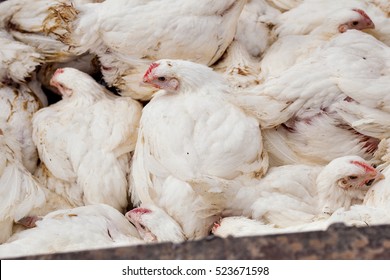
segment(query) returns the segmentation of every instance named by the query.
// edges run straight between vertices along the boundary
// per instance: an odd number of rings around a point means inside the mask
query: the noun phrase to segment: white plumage
[[[390,54],[390,47],[369,35],[353,32],[349,32],[341,36],[329,44],[323,53],[322,58],[326,63],[327,66],[333,70],[332,75],[333,80],[343,93],[351,98],[342,101],[348,102],[353,101],[362,104],[368,109],[375,109],[388,113],[390,108],[389,103],[389,99],[386,93],[389,85],[388,78],[389,74]],[[344,106],[344,113],[346,113],[346,106]]]
[[[53,75],[58,68],[74,68],[92,76],[93,76],[99,73],[99,64],[96,57],[91,54],[86,54],[84,55],[78,56],[71,60],[64,62],[54,62],[46,63],[42,64],[37,73],[37,78],[44,88],[49,90],[59,95],[61,94],[56,87],[50,85],[50,81]]]
[[[173,0],[146,1],[128,0],[106,0],[104,3],[81,5],[77,9],[68,5],[60,5],[56,8],[56,12],[47,20],[46,24],[59,27],[51,31],[63,33],[64,29],[70,30],[60,37],[66,43],[76,47],[80,52],[89,51],[98,55],[102,65],[102,72],[107,83],[120,89],[122,95],[128,95],[141,99],[150,99],[153,91],[137,86],[143,74],[153,60],[165,58],[187,59],[200,63],[210,65],[214,63],[223,53],[232,40],[234,36],[239,15],[246,1],[242,0],[222,0],[186,1],[179,4]]]
[[[390,73],[388,69],[390,62],[390,47],[371,36],[354,32],[351,32],[336,39],[328,45],[321,57],[325,63],[332,71],[331,77],[333,82],[343,94],[349,97],[340,100],[333,106],[344,122],[360,134],[364,135],[368,138],[381,140],[388,139],[389,135],[388,131],[390,126],[388,120],[390,105],[386,90],[389,86],[388,79]]]
[[[43,58],[33,47],[14,40],[8,33],[0,29],[0,43],[1,47],[0,52],[0,82],[4,82],[10,80],[17,82],[25,81],[25,78],[29,77],[38,65],[42,62]]]
[[[28,255],[47,254],[62,252],[73,251],[121,246],[126,246],[145,243],[140,238],[137,231],[133,225],[131,225],[123,215],[115,209],[105,204],[95,204],[67,210],[58,210],[47,215],[41,220],[36,222],[36,227],[17,233],[8,240],[7,243],[0,245],[0,258],[11,258]]]
[[[211,232],[222,237],[282,233],[326,229],[336,221],[351,226],[362,226],[390,223],[388,179],[379,170],[390,177],[390,105],[387,93],[389,88],[390,4],[384,0],[218,0],[214,1],[134,0],[10,0],[0,3],[0,214],[0,251],[0,257],[7,257],[159,242],[181,242],[205,237]],[[41,88],[41,82],[51,103],[56,101],[49,91],[62,95],[62,100],[46,108],[48,101]],[[112,91],[123,96],[116,96],[99,84],[101,77]],[[151,101],[142,105],[127,96]],[[380,164],[375,170],[370,164]]]
[[[247,2],[239,18],[237,29],[233,42],[230,44],[222,58],[213,65],[214,70],[218,72],[223,73],[226,79],[234,89],[241,89],[251,87],[260,83],[260,58],[265,50],[271,45],[274,40],[272,29],[274,25],[275,19],[281,12],[269,6],[262,0],[252,0]]]
[[[268,224],[242,216],[235,216],[223,218],[222,220],[215,224],[212,230],[214,235],[224,238],[229,236],[240,237],[245,236],[260,235],[281,234],[312,231],[322,231],[327,230],[329,226],[335,223],[343,223],[348,226],[354,226],[361,227],[388,224],[390,221],[390,216],[388,212],[389,208],[376,208],[363,205],[354,205],[348,211],[341,207],[329,217],[323,216],[315,221],[299,225],[290,226],[283,228],[275,227],[274,225]]]
[[[277,8],[282,11],[287,11],[299,5],[304,0],[266,0],[269,4],[276,7]]]
[[[390,175],[390,168],[388,165],[382,172],[385,177],[384,180],[381,181],[374,185],[367,193],[364,199],[364,200],[363,204],[372,207],[380,208],[385,209],[389,209],[390,207],[390,187],[389,183]]]
[[[284,71],[278,76],[267,79],[264,83],[247,91],[239,96],[237,101],[244,108],[258,117],[263,128],[271,130],[264,131],[265,145],[270,152],[271,164],[276,165],[296,163],[324,164],[337,157],[352,154],[358,155],[366,159],[372,159],[380,140],[377,136],[372,136],[354,128],[347,118],[341,114],[338,108],[340,102],[347,102],[354,100],[375,108],[375,101],[379,106],[386,102],[385,93],[386,74],[387,52],[387,46],[366,33],[354,30],[349,30],[335,38],[316,51],[308,58]],[[374,55],[370,52],[374,47],[379,53]],[[372,91],[371,95],[365,94]],[[381,110],[386,111],[386,107]]]
[[[389,10],[387,1],[377,0],[346,0],[342,1],[332,0],[304,0],[301,4],[290,10],[281,14],[278,19],[277,27],[275,31],[279,37],[295,34],[296,35],[301,35],[308,34],[328,20],[327,17],[332,13],[342,10],[349,9],[360,9],[366,12],[375,24],[375,29],[366,30],[366,32],[371,34],[381,41],[390,46],[390,27],[388,13]]]
[[[261,69],[261,74],[263,78],[277,76],[285,70],[292,66],[296,63],[303,60],[320,47],[331,40],[338,35],[352,29],[361,30],[375,29],[375,25],[366,12],[360,9],[352,8],[336,8],[330,11],[322,23],[306,34],[296,34],[280,35],[277,41],[268,49],[264,55],[260,65]],[[306,16],[300,21],[303,26],[307,17]]]
[[[278,227],[285,227],[307,223],[312,221],[323,214],[331,214],[340,208],[349,209],[351,205],[361,204],[367,191],[372,184],[383,178],[382,174],[370,166],[368,162],[357,156],[345,156],[334,160],[324,167],[300,165],[289,165],[271,168],[264,178],[260,179],[255,185],[242,187],[231,202],[228,211],[229,215],[244,215]]]
[[[235,40],[241,43],[252,57],[260,57],[268,47],[272,44],[275,39],[274,37],[273,28],[276,23],[276,18],[280,15],[280,11],[272,7],[264,0],[248,0],[243,9],[240,15],[235,36]]]
[[[191,188],[194,183],[205,186],[198,188],[205,198],[213,193],[223,192],[219,180],[246,180],[253,177],[260,177],[266,172],[268,165],[267,157],[262,148],[262,140],[257,121],[253,118],[246,115],[243,111],[228,100],[230,90],[226,83],[221,77],[206,66],[186,61],[174,60],[161,60],[152,64],[144,77],[145,82],[162,89],[144,108],[141,119],[139,135],[133,160],[132,171],[132,198],[136,205],[152,200],[180,223],[184,222],[169,211],[170,204],[161,206],[166,189],[164,185],[167,178],[171,176],[176,178],[170,183],[178,185],[178,193],[172,195],[179,196],[182,191],[193,197],[195,205],[197,196]],[[204,213],[203,219],[214,215],[219,211],[211,210],[212,202],[204,203]],[[195,234],[187,232],[183,227],[184,232],[188,238],[193,238]],[[212,188],[209,182],[215,182],[218,187]],[[207,233],[207,226],[201,235]],[[186,205],[189,209],[195,206]]]
[[[33,72],[42,61],[43,57],[32,47],[16,41],[8,34],[4,31],[0,29],[0,43],[1,47],[0,52],[0,129],[4,130],[18,141],[22,150],[22,161],[26,168],[31,172],[35,170],[38,161],[38,157],[35,145],[32,142],[32,133],[31,120],[34,113],[40,108],[47,105],[47,99],[36,80],[32,78]],[[30,78],[30,82],[25,81]]]
[[[309,231],[315,231],[326,230],[330,223],[326,219],[301,225],[291,226],[285,228],[281,228],[255,220],[242,216],[232,216],[221,219],[217,224],[216,222],[211,232],[216,236],[224,238],[229,236],[238,237],[250,236],[257,235],[265,235],[278,234],[298,232]]]
[[[44,205],[45,201],[45,196],[44,192],[40,187],[37,182],[22,164],[22,156],[19,144],[13,137],[7,134],[7,131],[0,130],[0,196],[1,200],[0,207],[0,243],[4,242],[11,236],[14,223],[28,215],[31,211]]]
[[[126,217],[136,228],[138,232],[144,241],[149,242],[181,242],[186,240],[186,239],[179,224],[171,217],[160,208],[155,205],[151,204],[142,204],[140,207],[133,209],[126,213]]]
[[[40,94],[36,93],[42,93],[44,98],[46,98],[40,89],[35,89],[32,83],[26,84],[25,83],[17,84],[13,83],[9,84],[4,84],[0,82],[0,129],[7,130],[7,133],[15,139],[19,143],[22,157],[22,162],[27,169],[32,173],[36,169],[38,161],[38,154],[35,146],[32,140],[32,115],[45,105],[47,105],[47,100],[43,100],[43,103],[39,98]]]
[[[116,97],[94,81],[90,76],[72,68],[57,69],[50,83],[61,92],[63,99],[55,104],[40,110],[33,117],[33,139],[38,149],[39,155],[44,165],[38,173],[43,184],[64,197],[74,206],[78,206],[94,203],[105,203],[121,211],[127,207],[128,182],[127,178],[130,166],[131,153],[134,149],[137,136],[138,124],[141,112],[140,104],[128,97]]]
[[[0,3],[0,26],[8,31],[16,39],[36,48],[39,53],[47,60],[54,61],[66,61],[75,57],[78,54],[75,52],[65,44],[58,40],[55,35],[50,33],[51,29],[46,24],[46,18],[52,13],[55,6],[61,4],[76,5],[76,6],[87,3],[100,2],[105,0],[37,0],[32,2],[28,0],[8,0]]]

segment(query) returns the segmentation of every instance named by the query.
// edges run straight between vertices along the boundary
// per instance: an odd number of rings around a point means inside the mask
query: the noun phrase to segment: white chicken
[[[64,4],[58,5],[46,19],[46,24],[52,33],[62,34],[58,37],[81,53],[87,51],[98,55],[102,66],[101,70],[107,83],[120,89],[122,95],[131,96],[138,99],[150,99],[153,90],[137,86],[151,61],[163,58],[187,59],[200,63],[210,65],[217,61],[222,55],[232,40],[234,36],[238,19],[246,0],[220,0],[186,1],[179,4],[174,0],[137,1],[133,0],[107,0],[103,3],[82,5],[76,7]]]
[[[141,207],[134,208],[126,213],[126,218],[135,226],[143,240],[147,242],[182,242],[186,240],[186,239],[179,224],[176,221],[160,208],[155,205],[151,204],[142,204]]]
[[[137,231],[134,226],[130,224],[124,216],[115,209],[105,204],[96,204],[65,210],[58,210],[47,215],[41,220],[37,222],[35,228],[25,230],[14,235],[5,243],[0,246],[0,258],[12,258],[29,255],[46,254],[92,249],[134,245],[145,243],[140,238]]]
[[[327,47],[321,54],[320,58],[323,62],[323,66],[327,67],[332,70],[331,79],[342,93],[349,97],[340,100],[333,107],[346,124],[362,135],[376,139],[387,141],[390,135],[389,133],[390,123],[388,119],[390,112],[390,105],[386,90],[390,85],[387,80],[390,73],[388,69],[390,62],[390,47],[369,35],[362,35],[355,32],[351,32],[330,42]]]
[[[323,23],[311,31],[307,34],[299,35],[295,34],[282,36],[266,51],[260,64],[262,78],[265,79],[268,77],[276,76],[296,63],[303,60],[311,55],[317,49],[334,38],[334,37],[351,29],[361,30],[374,29],[375,25],[366,12],[360,9],[341,8],[329,11],[329,15]],[[301,21],[304,22],[303,18]]]
[[[264,175],[268,167],[268,157],[263,149],[261,133],[258,123],[255,119],[246,115],[243,111],[228,100],[230,89],[222,77],[206,66],[188,61],[176,60],[160,60],[151,64],[144,76],[144,82],[161,89],[145,107],[141,118],[139,134],[133,160],[131,176],[132,183],[131,190],[134,204],[153,202],[176,220],[182,227],[184,233],[188,239],[203,237],[207,234],[219,210],[219,202],[212,200],[222,198],[223,190],[222,181],[245,181]],[[188,219],[188,215],[195,217],[188,222],[192,222],[189,227],[183,226],[184,219]],[[166,201],[176,196],[176,206]],[[206,218],[211,220],[205,223]]]
[[[325,166],[289,165],[270,168],[269,172],[253,186],[245,186],[240,188],[235,197],[230,203],[230,207],[225,215],[243,215],[277,227],[288,227],[311,222],[325,214],[331,214],[342,207],[348,210],[351,205],[362,203],[365,195],[370,186],[383,178],[383,174],[371,167],[368,162],[357,156],[345,156],[334,160]]]
[[[36,75],[43,88],[48,89],[52,92],[56,93],[59,97],[60,94],[56,87],[50,85],[50,81],[53,75],[58,68],[74,68],[79,70],[94,77],[99,73],[99,69],[100,67],[96,57],[91,54],[86,54],[77,57],[71,60],[64,62],[59,62],[43,63],[38,70]],[[55,103],[54,101],[50,103]]]
[[[57,87],[62,96],[62,100],[46,108],[39,110],[33,117],[33,140],[37,146],[40,158],[43,163],[37,174],[43,185],[63,196],[74,206],[97,203],[105,203],[122,212],[127,206],[128,181],[131,153],[134,149],[142,105],[128,97],[117,97],[100,85],[88,75],[78,70],[71,68],[57,69],[51,80],[51,85]]]
[[[368,30],[366,31],[387,44],[390,44],[390,30],[389,23],[390,19],[388,17],[387,12],[383,11],[376,1],[377,0],[346,0],[342,1],[334,0],[304,0],[301,4],[286,12],[281,14],[277,20],[278,21],[277,26],[275,29],[276,34],[280,37],[293,34],[298,35],[303,35],[308,34],[320,26],[327,22],[328,18],[331,14],[341,10],[346,10],[359,9],[365,11],[375,24],[376,28]]]
[[[355,128],[346,115],[346,109],[342,115],[339,106],[344,102],[356,101],[375,109],[375,102],[382,104],[386,102],[384,86],[386,73],[387,53],[388,47],[370,35],[356,30],[349,30],[335,38],[316,51],[308,58],[296,64],[277,76],[266,80],[263,84],[241,93],[238,97],[237,101],[247,112],[251,112],[258,117],[264,130],[265,145],[270,154],[271,165],[277,165],[297,163],[314,164],[325,164],[334,158],[350,154],[358,155],[366,159],[372,159],[381,138],[367,134]],[[373,95],[367,95],[371,90]],[[374,48],[378,52],[371,52]]]
[[[42,207],[45,203],[45,194],[37,182],[21,163],[22,159],[22,153],[18,142],[10,135],[7,132],[0,129],[0,196],[1,200],[0,207],[0,243],[4,242],[11,236],[14,223],[29,215],[34,209]]]
[[[351,98],[344,100],[346,102],[353,100],[370,108],[375,109],[379,109],[385,112],[389,112],[390,104],[386,93],[386,89],[389,85],[388,78],[390,74],[389,68],[390,62],[390,47],[370,35],[359,32],[351,31],[333,40],[319,53],[319,57],[332,72],[332,81],[339,87],[342,92]]]

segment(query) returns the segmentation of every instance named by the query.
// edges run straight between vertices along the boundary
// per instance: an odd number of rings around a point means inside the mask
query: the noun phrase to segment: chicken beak
[[[365,184],[367,186],[371,186],[377,182],[385,178],[385,176],[380,172],[378,172],[374,175],[376,176],[371,177],[371,179],[367,180]]]
[[[154,86],[151,83],[151,79],[147,76],[145,75],[142,79],[142,80],[139,84],[140,87],[149,87]]]
[[[141,87],[150,87],[150,84],[148,83],[144,80],[140,82],[139,85]]]
[[[375,182],[379,181],[386,178],[385,177],[381,172],[377,172],[379,173],[375,176],[375,179],[374,177]]]
[[[367,27],[366,25],[365,29],[375,29],[375,25],[373,21],[370,19],[369,18],[366,22]]]

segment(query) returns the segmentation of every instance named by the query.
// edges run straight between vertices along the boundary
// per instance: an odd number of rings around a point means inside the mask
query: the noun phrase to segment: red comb
[[[221,222],[214,222],[212,229],[213,234],[221,225],[220,224],[220,223]]]
[[[352,164],[354,164],[360,167],[364,168],[365,172],[369,173],[378,172],[373,167],[363,162],[357,161],[352,161]]]
[[[130,211],[131,213],[140,214],[142,215],[143,214],[151,213],[152,211],[148,209],[144,208],[136,208],[134,209],[133,209]]]
[[[65,69],[59,68],[55,71],[54,75],[61,74],[65,71],[63,70]]]
[[[159,63],[152,63],[145,73],[143,77],[143,79],[146,79],[148,76],[152,71],[152,70],[160,65]]]
[[[371,21],[370,17],[362,10],[360,9],[351,9],[354,11],[358,13],[364,17],[365,18],[370,20]]]

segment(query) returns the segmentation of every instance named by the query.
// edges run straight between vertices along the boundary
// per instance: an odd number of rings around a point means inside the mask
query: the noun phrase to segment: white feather
[[[12,258],[22,256],[42,254],[48,254],[73,251],[97,249],[121,246],[126,246],[145,243],[140,238],[136,229],[126,219],[123,215],[113,208],[107,205],[101,204],[80,207],[68,210],[59,210],[46,215],[42,220],[38,221],[36,227],[17,233],[6,243],[0,245],[0,256],[3,258]]]
[[[70,90],[73,95],[35,113],[33,121],[33,139],[38,148],[40,158],[49,172],[40,172],[43,182],[49,183],[48,188],[64,196],[72,204],[79,206],[94,203],[106,203],[121,211],[127,207],[128,182],[127,177],[129,172],[131,153],[134,149],[138,131],[138,124],[141,113],[141,105],[137,102],[128,97],[116,97],[94,81],[89,75],[72,68],[64,68],[60,74],[56,73],[53,77]],[[49,176],[54,176],[54,180],[50,180]]]
[[[108,83],[117,87],[121,90],[121,95],[131,96],[140,99],[149,100],[154,91],[139,88],[138,84],[151,61],[164,58],[187,59],[200,63],[210,65],[220,58],[234,37],[239,16],[246,1],[242,0],[220,0],[216,1],[205,0],[200,3],[196,1],[185,1],[179,5],[173,0],[145,1],[129,0],[107,0],[102,3],[82,5],[75,7],[60,5],[56,8],[58,13],[47,22],[58,21],[64,23],[52,31],[66,35],[61,39],[75,48],[81,53],[88,50],[98,55],[102,63],[102,71],[105,78]],[[66,17],[69,13],[76,14],[66,21],[62,21],[61,17]],[[68,29],[72,32],[63,32]]]
[[[168,80],[173,76],[181,83],[177,92],[161,91],[144,107],[132,168],[132,200],[137,205],[151,200],[162,208],[182,226],[186,237],[190,239],[205,236],[216,218],[221,202],[210,201],[209,195],[214,196],[215,184],[224,181],[246,181],[253,177],[261,177],[266,171],[268,164],[268,157],[263,151],[261,135],[257,120],[248,116],[228,99],[230,90],[221,77],[206,66],[187,61],[173,60],[161,60],[156,62],[159,66],[151,74],[166,76]],[[182,201],[182,203],[168,203],[172,197],[177,197],[176,202]],[[182,212],[174,205],[186,205]],[[191,215],[194,220],[187,221],[187,215]],[[211,219],[203,222],[199,217]],[[189,228],[183,225],[190,224]]]

